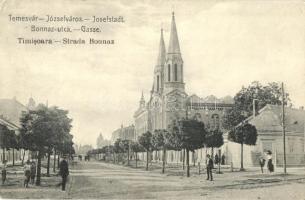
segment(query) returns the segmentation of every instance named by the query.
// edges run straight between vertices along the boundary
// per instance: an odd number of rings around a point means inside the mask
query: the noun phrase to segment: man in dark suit
[[[213,170],[213,159],[209,156],[211,155],[207,154],[207,180],[213,181],[212,168]]]
[[[62,161],[60,163],[60,169],[59,174],[61,175],[62,179],[62,191],[65,191],[66,181],[67,183],[67,178],[69,174],[69,170],[68,163],[66,160],[66,157],[64,156]]]

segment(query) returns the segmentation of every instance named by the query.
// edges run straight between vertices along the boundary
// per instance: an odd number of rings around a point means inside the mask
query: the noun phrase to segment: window
[[[175,79],[173,80],[177,81],[178,80],[178,76],[177,72],[178,74],[177,69],[177,64],[175,64],[174,67],[174,73]]]
[[[157,75],[157,91],[159,91],[159,75]]]
[[[171,80],[170,76],[171,72],[170,64],[168,64],[168,81],[172,81]]]

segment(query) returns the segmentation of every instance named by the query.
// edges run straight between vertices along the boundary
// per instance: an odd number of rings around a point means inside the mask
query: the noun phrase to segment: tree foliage
[[[282,98],[281,90],[281,86],[277,83],[273,82],[266,85],[263,85],[256,81],[251,83],[248,87],[243,87],[234,97],[234,103],[235,101],[234,107],[226,112],[224,118],[223,124],[225,129],[231,130],[245,119],[253,114],[253,99],[255,99],[255,108],[256,114],[262,108],[268,104],[277,105],[281,105],[282,103],[281,96]],[[285,105],[290,104],[289,94],[285,92]]]
[[[256,127],[248,123],[245,123],[237,127],[232,131],[229,132],[228,139],[236,143],[250,145],[254,145],[256,144],[257,136],[257,132]]]
[[[223,137],[223,133],[218,129],[214,129],[216,130],[208,130],[206,136],[206,142],[205,140],[206,147],[218,148],[222,146],[224,143]]]

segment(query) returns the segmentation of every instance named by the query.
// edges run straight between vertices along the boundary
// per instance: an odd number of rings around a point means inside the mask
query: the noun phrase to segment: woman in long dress
[[[272,152],[270,151],[267,152],[267,157],[268,163],[267,164],[269,172],[272,173],[274,171],[274,167],[272,161]]]

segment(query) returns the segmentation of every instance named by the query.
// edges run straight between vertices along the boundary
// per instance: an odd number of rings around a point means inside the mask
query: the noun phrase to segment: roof
[[[180,54],[180,47],[178,37],[176,26],[174,12],[172,15],[171,29],[169,45],[168,49],[168,53],[173,54]]]
[[[188,97],[191,102],[196,103],[211,103],[215,104],[215,102],[218,104],[234,104],[234,101],[232,97],[230,96],[226,96],[222,98],[217,98],[216,96],[212,95],[206,96],[205,98],[201,98],[195,94],[192,95]]]
[[[161,29],[161,34],[159,47],[159,51],[157,63],[157,66],[163,66],[165,62],[166,53],[164,40],[163,35],[163,29]]]
[[[15,99],[0,99],[0,118],[4,119],[18,126],[20,125],[20,121],[19,120],[23,111],[27,111],[27,108]]]
[[[246,120],[250,123],[256,126],[256,129],[261,132],[264,131],[272,131],[277,132],[282,131],[282,107],[277,105],[273,105],[268,104],[264,108],[260,110],[258,115],[253,118],[254,117],[250,117]],[[297,109],[288,107],[285,107],[285,120],[286,130],[287,132],[304,133],[304,131],[305,111],[301,109]]]

